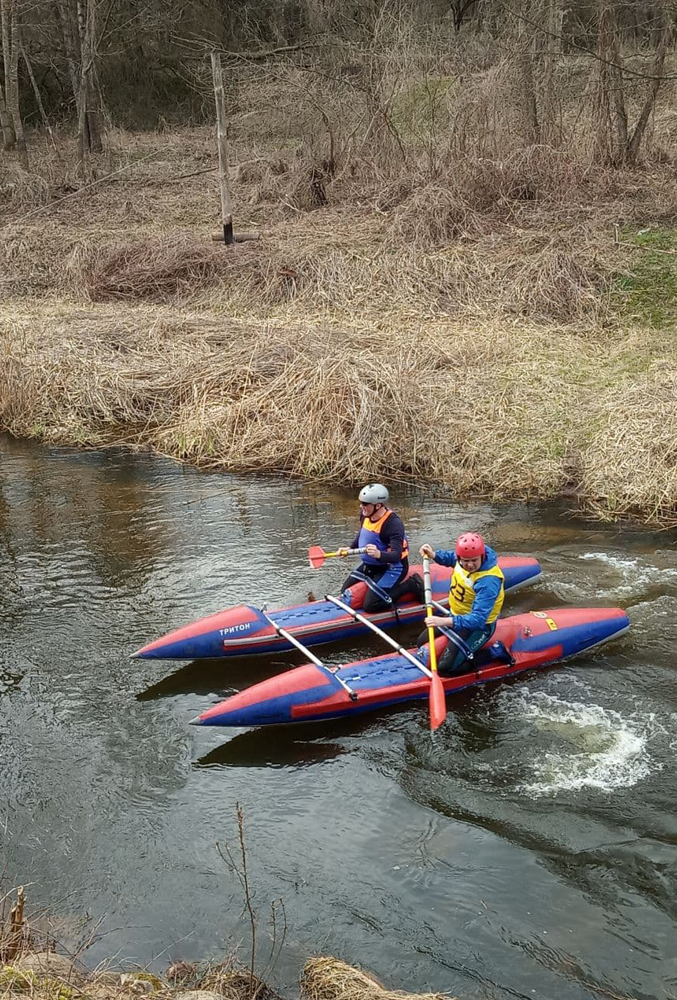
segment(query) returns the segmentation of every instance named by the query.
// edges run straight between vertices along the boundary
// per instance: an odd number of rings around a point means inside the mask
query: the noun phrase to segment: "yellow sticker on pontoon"
[[[535,611],[531,612],[534,616],[545,620],[549,628],[554,631],[558,629],[558,627],[554,620],[548,616],[546,612]]]

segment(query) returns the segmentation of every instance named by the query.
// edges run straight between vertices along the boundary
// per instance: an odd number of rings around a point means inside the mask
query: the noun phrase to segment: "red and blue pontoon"
[[[381,709],[407,701],[428,699],[430,690],[428,666],[429,651],[427,646],[416,650],[398,652],[354,662],[336,669],[316,660],[259,683],[223,701],[192,720],[192,724],[206,726],[251,727],[329,720]],[[513,676],[528,670],[546,666],[587,651],[623,634],[630,625],[626,612],[618,608],[562,608],[554,610],[531,612],[501,619],[489,644],[478,651],[466,674],[442,679],[445,694],[450,695],[470,687]],[[449,640],[442,636],[435,641],[438,658]],[[346,610],[337,625],[350,623],[352,615]],[[411,659],[412,655],[421,666],[416,666]]]
[[[331,601],[319,600],[268,612],[248,604],[241,604],[200,619],[151,642],[131,655],[136,658],[192,659],[276,653],[293,649],[293,644],[280,631],[302,640],[305,646],[352,638],[368,631],[367,626],[346,616]],[[512,591],[532,583],[542,574],[539,562],[532,557],[508,556],[498,560],[505,577],[505,590]],[[421,620],[424,616],[424,606],[413,599],[398,603],[395,609],[370,614],[366,617],[384,629]],[[447,606],[451,569],[435,564],[432,568],[433,599]],[[350,606],[356,610],[362,607],[367,585],[361,581],[347,591]],[[422,571],[420,566],[411,566],[411,573]]]

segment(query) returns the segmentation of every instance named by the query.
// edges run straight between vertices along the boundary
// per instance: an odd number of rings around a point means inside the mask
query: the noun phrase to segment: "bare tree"
[[[633,165],[637,160],[642,142],[662,84],[666,55],[674,35],[674,23],[668,9],[666,0],[662,0],[659,12],[661,31],[651,70],[647,75],[649,79],[649,87],[634,128],[630,128],[624,81],[624,63],[620,48],[617,18],[619,6],[612,0],[599,0],[598,45],[598,75],[596,99],[596,116],[597,124],[596,147],[599,158],[616,165]]]
[[[674,37],[674,23],[668,10],[664,4],[661,8],[661,32],[651,73],[650,87],[639,115],[632,135],[629,141],[625,158],[627,163],[631,165],[636,162],[641,144],[652,112],[655,106],[659,91],[663,82],[662,78],[664,70],[666,55]]]
[[[0,127],[2,131],[3,143],[3,149],[7,151],[15,148],[16,141],[13,126],[6,104],[4,97],[4,92],[2,84],[0,84]]]
[[[11,110],[11,15],[6,4],[6,0],[0,0],[0,13],[4,75],[4,95],[0,95],[4,112],[3,125],[3,147],[6,152],[16,149],[16,138]]]
[[[552,145],[558,145],[561,141],[561,126],[556,81],[557,60],[561,50],[561,35],[563,16],[560,0],[542,0],[540,11],[546,30],[541,37],[540,66],[541,125],[542,139]]]
[[[102,151],[100,104],[100,99],[96,69],[98,0],[77,0],[77,19],[80,43],[81,72],[80,77],[80,105],[84,103],[84,137],[87,149],[92,152]],[[83,113],[79,112],[79,121]]]
[[[54,145],[54,136],[47,116],[38,84],[31,63],[22,41],[21,46],[21,55],[29,77],[42,122],[46,133]]]
[[[102,147],[101,141],[100,118],[98,111],[98,92],[94,67],[96,52],[96,26],[97,0],[78,0],[78,22],[80,30],[81,51],[80,66],[80,78],[78,96],[78,156],[81,172],[85,170],[85,162],[88,152],[100,152]]]
[[[451,9],[455,31],[459,32],[467,16],[471,13],[471,10],[480,0],[451,0]]]
[[[76,9],[71,0],[56,0],[55,7],[63,41],[63,47],[66,58],[73,97],[77,107],[79,101],[80,73],[79,69],[80,61],[80,49]]]
[[[28,156],[23,125],[20,112],[18,66],[20,47],[20,38],[19,11],[16,0],[0,0],[0,17],[2,28],[2,38],[3,60],[5,75],[5,94],[6,108],[12,127],[14,142],[10,131],[10,148],[16,148],[19,156],[19,161],[24,169],[28,169]]]
[[[517,14],[516,33],[516,57],[519,81],[518,91],[523,141],[525,145],[533,145],[540,142],[541,136],[534,69],[534,54],[537,43],[537,37],[534,31],[532,17],[532,0],[517,0],[516,5]]]

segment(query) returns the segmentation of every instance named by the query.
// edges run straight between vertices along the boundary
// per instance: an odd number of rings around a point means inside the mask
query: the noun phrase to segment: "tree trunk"
[[[222,224],[224,244],[229,245],[234,243],[232,211],[228,175],[228,154],[222,69],[220,52],[212,50],[211,61],[216,112],[220,187],[222,214]]]
[[[102,148],[98,93],[94,66],[96,55],[96,24],[97,0],[78,0],[78,27],[84,33],[80,35],[81,49],[80,72],[78,99],[78,156],[81,172],[85,171],[85,160],[88,152],[100,152]]]
[[[7,117],[11,125],[9,146],[4,147],[10,149],[17,148],[20,165],[28,170],[28,156],[19,103],[18,65],[20,45],[19,16],[15,0],[0,0],[0,15],[2,30],[2,43],[5,78],[5,97]]]
[[[88,75],[86,71],[86,50],[83,48],[80,71],[80,78],[78,92],[78,136],[77,151],[79,171],[83,177],[86,173],[86,159],[90,149],[89,140],[89,135],[87,127],[87,95]]]
[[[97,0],[77,0],[77,20],[80,43],[81,65],[79,103],[79,123],[81,118],[80,103],[84,102],[84,126],[82,137],[86,143],[87,150],[91,152],[102,152],[100,105],[99,96],[94,64],[96,57],[96,28]]]
[[[13,127],[6,105],[4,98],[4,90],[0,83],[0,128],[2,132],[3,144],[3,149],[8,150],[13,149],[15,145],[15,137]]]
[[[562,11],[560,7],[560,0],[545,0],[545,9],[541,9],[539,21],[544,21],[547,27],[547,31],[542,40],[543,46],[541,56],[542,71],[541,76],[541,124],[543,141],[554,146],[560,145],[562,137],[561,123],[557,96],[556,80],[557,58],[561,49]]]
[[[11,109],[11,9],[8,5],[8,0],[0,0],[0,16],[2,39],[2,47],[4,74],[4,96],[1,94],[5,117],[3,121],[3,148],[6,152],[16,149],[16,137]]]
[[[27,171],[29,167],[28,155],[23,124],[21,117],[19,99],[18,64],[19,60],[20,42],[19,14],[13,1],[10,6],[11,16],[11,28],[10,32],[11,46],[11,96],[9,102],[9,109],[13,122],[16,139],[16,146],[20,163],[23,169]]]
[[[666,56],[674,35],[674,26],[669,11],[663,7],[662,14],[662,30],[651,73],[652,78],[651,86],[637,121],[631,138],[627,146],[625,160],[630,165],[635,165],[641,143],[651,114],[654,109],[659,90],[663,82],[662,78]]]
[[[519,78],[519,86],[523,124],[523,138],[525,147],[540,143],[540,126],[539,122],[534,71],[534,51],[535,39],[532,26],[520,17],[518,23],[517,48],[517,58]],[[531,12],[529,0],[522,0],[518,7],[519,12],[529,16]]]
[[[596,107],[597,127],[596,143],[598,156],[617,165],[625,160],[628,147],[628,124],[625,102],[622,60],[618,44],[615,11],[613,0],[599,0],[598,45],[599,63]]]
[[[79,92],[80,80],[79,65],[80,61],[78,28],[74,10],[69,0],[56,0],[55,8],[61,29],[73,96],[77,107],[79,103]]]
[[[44,106],[38,85],[33,72],[32,66],[22,42],[21,42],[21,54],[28,73],[40,114],[44,129],[50,139],[54,144],[54,137]]]

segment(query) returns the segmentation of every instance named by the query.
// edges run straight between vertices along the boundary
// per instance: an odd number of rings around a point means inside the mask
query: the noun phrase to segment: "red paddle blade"
[[[309,563],[311,567],[316,569],[321,567],[325,560],[325,551],[319,546],[313,546],[309,548],[308,553]]]
[[[430,717],[430,728],[434,731],[445,721],[447,713],[446,706],[444,688],[440,677],[438,673],[434,672],[431,680],[429,701]]]

